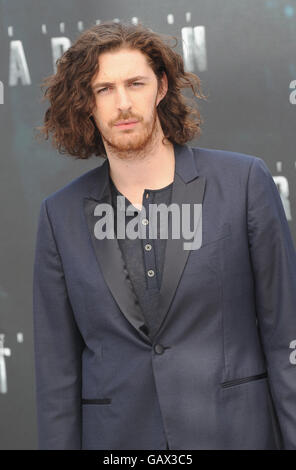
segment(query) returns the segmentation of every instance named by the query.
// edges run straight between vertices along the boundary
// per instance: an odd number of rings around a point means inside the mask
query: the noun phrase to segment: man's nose
[[[122,110],[122,111],[130,109],[132,105],[130,97],[129,92],[127,89],[121,88],[123,89],[118,89],[117,94],[117,105],[118,109]]]

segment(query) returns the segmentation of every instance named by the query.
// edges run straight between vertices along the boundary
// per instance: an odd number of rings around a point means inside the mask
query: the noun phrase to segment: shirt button
[[[152,248],[151,244],[146,244],[145,246],[145,250],[148,251],[150,251]]]
[[[155,274],[154,270],[148,270],[147,273],[149,277],[151,277],[155,275]]]
[[[162,354],[164,352],[164,348],[163,345],[159,344],[157,344],[154,346],[154,350],[156,354]]]
[[[147,191],[146,195],[146,199],[150,198],[149,197],[149,193]]]
[[[145,217],[143,220],[142,218],[142,223],[143,225],[147,225],[148,223],[148,221]]]

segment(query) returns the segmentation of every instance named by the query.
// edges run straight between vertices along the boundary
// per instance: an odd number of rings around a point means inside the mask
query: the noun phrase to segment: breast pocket
[[[201,246],[198,250],[190,250],[184,272],[185,275],[188,274],[200,273],[201,276],[203,272],[205,273],[209,270],[217,273],[218,269],[217,260],[217,256],[223,252],[223,241],[229,241],[231,234],[230,224],[225,222],[219,230],[214,230],[212,234],[209,229],[207,234],[203,236]]]

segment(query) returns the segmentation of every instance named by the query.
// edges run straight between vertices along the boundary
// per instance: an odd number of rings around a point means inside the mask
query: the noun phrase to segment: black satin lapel
[[[98,201],[84,197],[84,210],[91,239],[97,260],[101,269],[105,280],[114,298],[123,314],[130,323],[139,333],[145,340],[151,342],[149,338],[145,333],[146,327],[142,311],[139,305],[135,303],[135,295],[130,282],[127,277],[128,273],[124,271],[124,263],[119,245],[116,237],[112,239],[105,238],[101,239],[96,238],[94,231],[95,224],[100,218],[94,215],[94,211]]]
[[[182,237],[182,231],[180,231],[180,238],[176,239],[168,238],[167,242],[161,287],[159,301],[159,318],[157,335],[163,324],[184,269],[190,250],[184,250],[184,242],[189,241]],[[176,172],[173,188],[171,204],[176,203],[180,208],[182,204],[202,204],[204,195],[206,179],[205,176],[200,176],[191,181],[186,184]]]

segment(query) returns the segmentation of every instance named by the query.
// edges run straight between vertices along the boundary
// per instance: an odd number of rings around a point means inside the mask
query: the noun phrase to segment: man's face
[[[138,151],[143,150],[156,134],[157,126],[160,126],[156,107],[166,93],[167,80],[164,75],[163,92],[158,91],[157,79],[152,69],[148,64],[146,57],[141,51],[133,49],[122,49],[116,51],[104,52],[99,57],[99,71],[92,79],[92,87],[95,95],[96,105],[92,114],[105,144],[119,152]],[[133,124],[118,125],[118,122],[126,120],[137,121]]]

